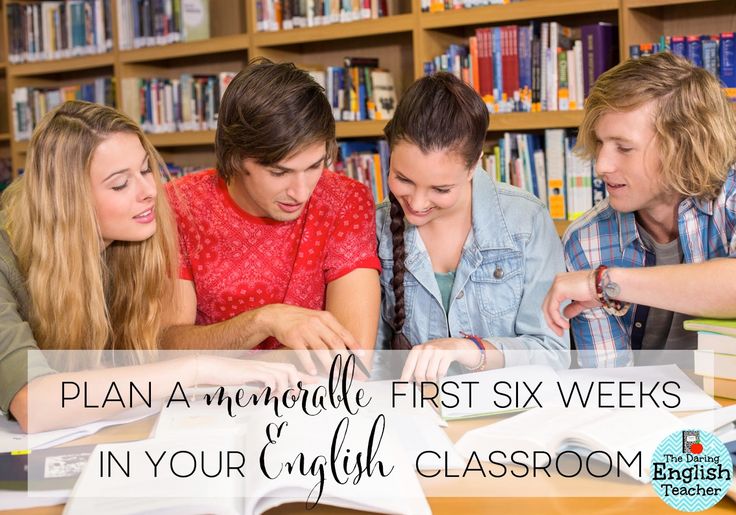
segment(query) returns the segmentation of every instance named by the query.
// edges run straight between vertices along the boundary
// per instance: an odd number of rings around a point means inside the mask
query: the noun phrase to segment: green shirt
[[[18,392],[31,380],[55,372],[49,366],[37,345],[27,321],[30,305],[30,299],[25,285],[25,281],[18,268],[15,256],[10,248],[8,235],[4,230],[0,230],[0,410],[8,414],[10,402]],[[0,227],[4,221],[0,220]]]
[[[445,313],[449,311],[450,298],[455,277],[455,271],[445,273],[434,273],[439,288]]]

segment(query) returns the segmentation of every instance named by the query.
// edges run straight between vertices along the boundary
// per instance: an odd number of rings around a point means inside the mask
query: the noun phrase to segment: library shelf
[[[572,222],[568,220],[554,220],[554,222],[557,232],[560,237],[562,237],[569,226]]]
[[[669,7],[677,5],[692,4],[703,4],[717,0],[622,0],[624,8],[635,9],[639,8],[660,7]]]
[[[8,66],[9,75],[19,77],[25,76],[44,75],[101,68],[108,66],[112,67],[115,59],[112,51],[107,53],[73,57],[64,59],[26,63]]]
[[[214,37],[206,40],[187,42],[128,50],[121,50],[118,55],[121,62],[126,63],[157,61],[207,54],[213,54],[241,50],[248,50],[250,43],[250,36],[246,34],[234,34],[232,35]]]
[[[383,137],[383,130],[387,122],[386,120],[368,120],[366,121],[348,121],[336,122],[336,135],[338,139],[343,138],[360,138]]]
[[[614,11],[619,9],[619,0],[528,0],[522,2],[446,11],[435,13],[420,13],[420,26],[424,29],[437,29],[460,26],[475,26],[481,24],[489,24],[520,20],[534,19],[608,11]]]
[[[583,115],[583,110],[577,110],[575,111],[553,111],[526,113],[515,112],[513,113],[495,113],[490,115],[489,132],[539,130],[550,128],[577,128],[582,121]]]
[[[146,133],[147,137],[155,147],[185,147],[190,146],[213,145],[215,138],[215,130],[206,130],[204,131],[183,131],[164,133]]]
[[[320,26],[273,32],[256,32],[252,37],[253,47],[274,47],[324,41],[334,41],[351,38],[410,32],[414,29],[415,18],[413,14],[399,14],[376,19],[362,20],[346,23],[338,23]]]

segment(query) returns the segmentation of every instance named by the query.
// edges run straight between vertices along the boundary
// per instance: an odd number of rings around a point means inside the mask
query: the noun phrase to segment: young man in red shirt
[[[308,74],[291,65],[261,60],[252,63],[233,79],[221,100],[216,137],[217,169],[193,174],[169,184],[169,195],[178,223],[180,238],[180,275],[176,321],[163,337],[163,345],[173,348],[268,349],[284,346],[294,349],[357,349],[374,347],[380,301],[379,264],[376,253],[374,202],[366,186],[324,169],[335,153],[335,125],[331,107],[322,89]]]

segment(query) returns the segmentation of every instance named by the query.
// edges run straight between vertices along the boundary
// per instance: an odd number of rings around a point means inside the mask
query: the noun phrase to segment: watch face
[[[617,283],[609,283],[605,286],[606,294],[607,296],[612,299],[616,299],[619,295],[620,293],[620,289]]]

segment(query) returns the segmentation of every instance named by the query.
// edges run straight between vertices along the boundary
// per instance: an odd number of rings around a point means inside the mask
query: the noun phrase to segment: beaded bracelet
[[[480,358],[478,364],[471,368],[467,368],[469,372],[477,372],[482,370],[485,368],[487,359],[485,346],[483,343],[481,338],[476,335],[470,334],[465,333],[461,331],[460,334],[465,338],[473,342],[477,346],[481,353]]]

